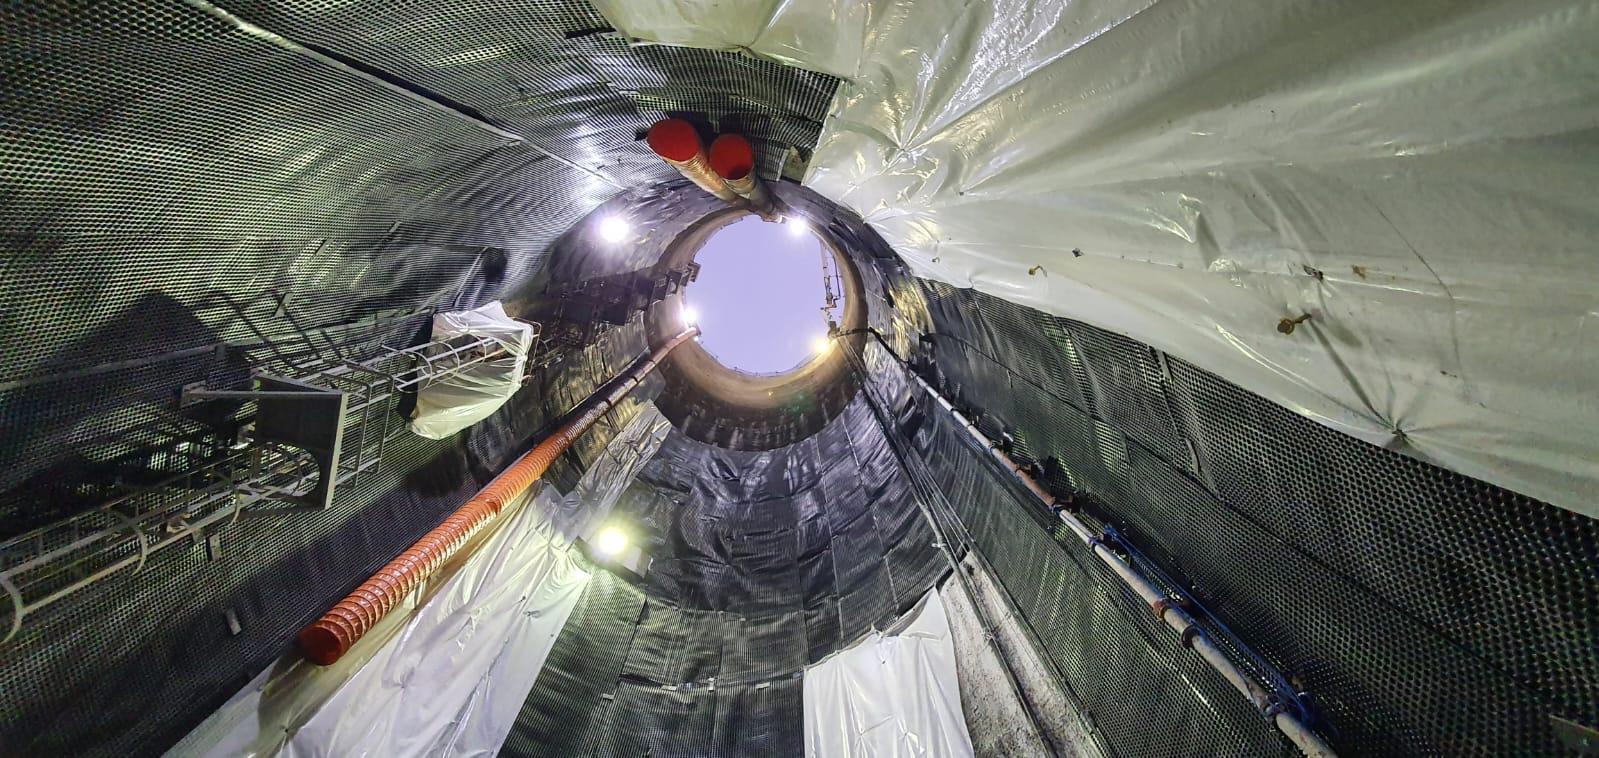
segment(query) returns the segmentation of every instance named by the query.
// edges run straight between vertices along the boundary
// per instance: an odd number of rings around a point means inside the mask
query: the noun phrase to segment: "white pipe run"
[[[1058,515],[1061,521],[1103,562],[1129,587],[1138,594],[1157,616],[1178,633],[1183,643],[1248,699],[1260,712],[1270,714],[1274,725],[1308,757],[1331,758],[1337,754],[1317,735],[1286,710],[1270,711],[1272,704],[1268,693],[1240,670],[1196,624],[1192,616],[1126,562],[1107,548],[1077,516],[1058,506],[1058,499],[1041,486],[1012,459],[920,376],[907,370],[907,374],[931,397],[950,414],[1039,500]]]

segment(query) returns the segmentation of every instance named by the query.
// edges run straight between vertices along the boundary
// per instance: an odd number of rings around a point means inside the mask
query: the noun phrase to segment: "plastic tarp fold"
[[[941,599],[935,587],[924,598],[910,623],[893,636],[875,635],[822,661],[805,672],[803,685],[805,755],[809,758],[889,758],[973,756],[973,749],[961,707],[953,638]]]
[[[558,532],[569,540],[590,539],[610,514],[628,486],[653,457],[672,428],[671,423],[654,404],[650,402],[622,428],[590,466],[576,486],[563,497],[552,499],[547,517]]]
[[[500,302],[496,301],[472,310],[443,313],[434,316],[431,340],[452,343],[487,338],[504,350],[503,355],[469,365],[445,379],[429,381],[418,390],[416,406],[410,425],[413,432],[429,439],[444,439],[491,415],[521,387],[534,334],[532,325],[511,318],[505,312]],[[441,367],[448,367],[451,360],[442,358]],[[476,356],[466,355],[461,361],[469,361]]]
[[[1589,515],[1599,515],[1599,255],[1599,139],[1599,3],[1568,0],[1233,0],[1069,0],[756,2],[733,7],[711,0],[605,0],[597,4],[618,29],[643,40],[745,52],[845,77],[810,165],[808,185],[861,213],[919,273],[1127,334],[1340,431]],[[1284,334],[1282,320],[1312,316]]]

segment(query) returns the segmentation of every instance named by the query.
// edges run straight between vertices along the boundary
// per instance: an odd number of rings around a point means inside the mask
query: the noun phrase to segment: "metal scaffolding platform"
[[[288,514],[330,507],[339,488],[373,474],[389,443],[407,430],[400,408],[402,398],[434,383],[446,382],[507,352],[493,337],[463,337],[406,344],[420,339],[431,322],[431,312],[402,313],[324,328],[302,329],[281,300],[265,303],[271,315],[256,314],[264,303],[230,303],[243,339],[218,345],[216,353],[240,356],[251,370],[245,387],[210,387],[202,383],[173,388],[177,402],[139,434],[156,439],[136,452],[141,469],[165,474],[107,486],[98,504],[0,543],[0,587],[11,615],[0,642],[14,637],[26,617],[67,596],[125,570],[139,571],[156,552],[190,540],[218,556],[217,530],[241,518]],[[529,367],[545,362],[535,324],[535,354],[529,356]],[[216,406],[201,424],[186,414],[203,406]]]

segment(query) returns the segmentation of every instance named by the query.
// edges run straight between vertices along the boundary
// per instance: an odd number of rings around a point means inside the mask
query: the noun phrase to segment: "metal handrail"
[[[243,514],[277,515],[305,508],[250,509],[303,493],[321,474],[302,452],[260,440],[252,440],[196,467],[114,496],[87,510],[0,542],[0,607],[10,605],[11,617],[0,643],[14,638],[28,615],[120,572],[142,568],[155,553],[190,538],[202,541],[207,530],[235,522]],[[508,354],[503,344],[491,337],[437,339],[402,349],[378,343],[373,356],[362,361],[350,357],[360,339],[336,338],[326,329],[304,329],[284,312],[292,330],[271,336],[248,315],[248,307],[227,300],[254,341],[238,349],[267,351],[265,360],[251,360],[257,373],[273,372],[356,395],[345,411],[344,426],[357,435],[356,444],[330,473],[336,484],[346,484],[378,466],[388,443],[404,431],[391,409],[399,394],[446,381]],[[204,391],[206,399],[252,400],[268,392]],[[425,313],[413,313],[370,323],[374,332]],[[539,324],[525,321],[535,327],[534,347],[538,346]]]

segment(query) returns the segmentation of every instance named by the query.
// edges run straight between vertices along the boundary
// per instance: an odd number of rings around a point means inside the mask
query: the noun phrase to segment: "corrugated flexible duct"
[[[569,446],[627,395],[674,349],[698,334],[698,327],[690,327],[662,345],[601,397],[592,397],[570,415],[559,428],[504,470],[480,492],[412,546],[379,570],[321,617],[298,634],[299,647],[307,659],[321,666],[336,662],[380,620],[454,555],[476,532],[494,519],[506,505],[527,490]]]

